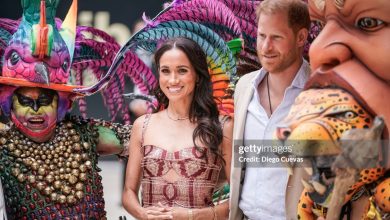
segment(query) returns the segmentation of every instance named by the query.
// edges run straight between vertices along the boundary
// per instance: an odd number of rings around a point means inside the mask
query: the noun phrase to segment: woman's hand
[[[153,206],[145,208],[142,209],[144,209],[144,213],[141,218],[141,220],[168,220],[173,219],[173,214],[171,208],[162,206],[159,202],[159,206]]]
[[[166,210],[171,213],[174,220],[188,220],[189,218],[189,209],[180,207],[169,207],[165,206],[160,203],[158,205],[159,208]]]

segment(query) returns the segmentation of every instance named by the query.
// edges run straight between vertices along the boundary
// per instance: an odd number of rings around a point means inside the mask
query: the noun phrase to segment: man
[[[235,149],[239,146],[248,144],[248,140],[259,140],[272,139],[277,125],[282,121],[287,114],[296,97],[300,92],[309,76],[309,65],[302,57],[303,50],[310,26],[310,20],[307,5],[299,0],[265,0],[257,8],[258,27],[257,50],[259,59],[263,67],[259,70],[248,74],[242,77],[236,86],[235,99],[235,122],[234,131]],[[241,164],[237,161],[237,151],[235,151],[231,182],[230,219],[234,220],[241,219],[287,219],[294,219],[296,215],[296,206],[298,202],[299,195],[302,190],[300,184],[290,185],[292,177],[288,176],[287,169],[281,167],[277,168],[251,167],[247,164]]]
[[[123,136],[118,125],[94,120],[83,120],[79,118],[67,116],[59,119],[59,112],[63,111],[62,104],[63,100],[59,101],[61,92],[37,87],[18,87],[13,93],[11,99],[11,118],[13,125],[7,130],[2,130],[0,134],[0,175],[3,183],[7,214],[10,219],[36,218],[37,216],[51,218],[81,217],[101,219],[105,217],[103,194],[101,178],[98,173],[97,158],[99,154],[119,154],[123,148],[123,142],[128,140],[128,135]],[[90,212],[83,207],[91,207]]]

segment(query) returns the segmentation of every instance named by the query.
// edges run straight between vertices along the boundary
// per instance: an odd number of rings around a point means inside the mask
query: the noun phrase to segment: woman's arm
[[[140,205],[138,197],[138,193],[142,176],[142,170],[141,163],[143,158],[143,154],[141,150],[142,146],[141,145],[143,124],[146,116],[141,116],[135,121],[133,125],[132,132],[129,145],[129,157],[126,172],[126,177],[125,184],[122,196],[122,202],[124,207],[131,215],[137,219],[159,220],[172,219],[172,214],[169,209],[158,207],[152,207],[144,208]]]
[[[141,146],[142,126],[146,116],[141,116],[134,122],[133,126],[129,144],[129,157],[126,170],[126,175],[125,184],[122,196],[122,202],[125,209],[133,216],[138,219],[147,218],[144,216],[144,211],[138,200],[138,193],[142,172],[141,163],[143,156],[141,150]]]

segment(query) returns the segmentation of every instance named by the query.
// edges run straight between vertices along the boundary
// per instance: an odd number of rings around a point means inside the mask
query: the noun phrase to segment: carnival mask
[[[390,7],[390,1],[386,0],[375,0],[365,1],[363,5],[361,0],[309,0],[309,7],[311,19],[321,22],[324,26],[322,30],[311,46],[310,51],[310,63],[313,70],[321,69],[323,72],[338,65],[342,65],[349,60],[362,64],[363,68],[359,71],[367,71],[375,75],[390,84],[390,62],[388,62],[390,54],[390,15],[389,11]]]
[[[369,112],[361,105],[357,99],[348,92],[339,88],[313,88],[302,92],[296,99],[294,104],[285,120],[285,127],[281,127],[277,128],[277,137],[287,145],[293,146],[293,153],[296,157],[305,158],[308,163],[294,164],[290,166],[303,166],[310,177],[309,181],[301,180],[306,190],[309,194],[312,200],[328,208],[335,175],[331,170],[332,164],[337,155],[341,154],[342,150],[342,145],[339,141],[348,130],[355,129],[363,130],[372,127],[373,118]],[[303,212],[299,212],[300,217],[305,216]],[[344,144],[348,141],[344,140]]]
[[[36,142],[43,142],[49,140],[54,133],[57,117],[58,96],[54,91],[40,88],[31,88],[23,87],[17,90],[16,90],[12,98],[12,120],[20,131],[30,139]]]

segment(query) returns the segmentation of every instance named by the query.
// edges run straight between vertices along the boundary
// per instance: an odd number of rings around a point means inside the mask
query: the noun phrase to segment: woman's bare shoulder
[[[142,125],[144,122],[147,115],[146,114],[141,116],[140,116],[134,121],[133,125],[133,129],[135,128],[142,127]]]

